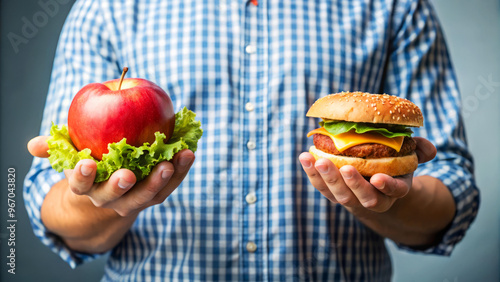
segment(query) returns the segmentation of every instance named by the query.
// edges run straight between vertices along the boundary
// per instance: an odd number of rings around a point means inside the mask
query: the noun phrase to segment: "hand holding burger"
[[[380,212],[388,211],[397,198],[405,197],[412,185],[412,174],[419,162],[428,162],[435,156],[436,150],[430,142],[422,138],[411,137],[410,126],[422,126],[423,120],[420,109],[408,100],[388,95],[377,95],[357,92],[351,93],[344,92],[327,96],[317,100],[306,115],[322,118],[321,127],[309,133],[308,137],[314,135],[314,145],[310,149],[310,153],[303,153],[299,158],[312,184],[326,197],[331,200],[352,208],[361,206],[370,210]]]

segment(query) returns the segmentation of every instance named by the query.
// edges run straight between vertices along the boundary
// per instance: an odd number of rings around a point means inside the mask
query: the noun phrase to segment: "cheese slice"
[[[357,145],[369,143],[374,143],[384,145],[394,149],[398,152],[400,151],[404,140],[404,136],[400,136],[392,138],[389,138],[375,132],[368,132],[360,134],[351,131],[343,133],[337,135],[333,135],[326,130],[326,129],[322,127],[312,131],[307,134],[307,138],[315,134],[320,134],[325,135],[330,137],[334,143],[335,147],[341,152],[347,149]]]

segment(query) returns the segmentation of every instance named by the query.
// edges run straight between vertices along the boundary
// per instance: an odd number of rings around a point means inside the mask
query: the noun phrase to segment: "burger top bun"
[[[314,117],[333,120],[338,120],[354,122],[380,123],[389,124],[393,124],[417,127],[423,126],[423,118],[421,110],[414,104],[408,100],[394,96],[383,94],[372,94],[360,92],[343,92],[341,93],[328,95],[319,99],[312,105],[307,114],[308,117]]]

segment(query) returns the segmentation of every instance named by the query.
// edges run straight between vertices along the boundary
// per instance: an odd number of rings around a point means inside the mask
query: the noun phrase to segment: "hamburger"
[[[412,173],[418,167],[418,160],[415,152],[416,143],[412,137],[411,127],[420,127],[424,124],[421,110],[409,100],[385,94],[373,94],[358,92],[343,92],[336,94],[332,94],[319,99],[312,105],[306,115],[310,117],[321,118],[320,127],[308,133],[307,137],[313,136],[314,145],[310,147],[309,151],[316,159],[325,158],[330,160],[339,168],[345,165],[353,165],[362,176],[369,177],[377,173],[384,173],[391,176],[398,176]]]

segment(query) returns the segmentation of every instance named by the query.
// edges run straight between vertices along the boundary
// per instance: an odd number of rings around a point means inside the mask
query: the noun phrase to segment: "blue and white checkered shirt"
[[[356,90],[397,95],[415,102],[424,112],[425,126],[414,133],[432,141],[438,149],[437,157],[431,162],[420,166],[415,175],[432,175],[448,186],[456,201],[456,216],[440,243],[424,252],[448,256],[476,216],[479,201],[474,179],[472,158],[468,151],[459,109],[460,97],[455,76],[437,19],[428,1],[392,0],[291,0],[287,1],[259,0],[258,7],[245,0],[175,1],[148,0],[140,1],[85,0],[76,2],[64,25],[57,50],[41,131],[41,135],[48,135],[51,122],[65,125],[71,99],[85,84],[118,78],[124,65],[130,68],[129,77],[145,78],[158,84],[170,94],[177,111],[184,106],[196,112],[204,130],[192,169],[180,187],[163,203],[144,210],[124,238],[112,251],[106,266],[104,279],[126,281],[150,280],[167,281],[175,280],[232,281],[302,280],[331,281],[390,280],[391,262],[382,237],[367,228],[341,206],[330,202],[311,186],[298,161],[298,155],[313,143],[305,134],[317,126],[318,121],[304,115],[315,100],[329,93]],[[40,219],[40,207],[49,188],[65,176],[52,170],[47,160],[36,158],[26,179],[24,196],[35,234],[73,267],[96,256],[71,251],[44,227]]]

